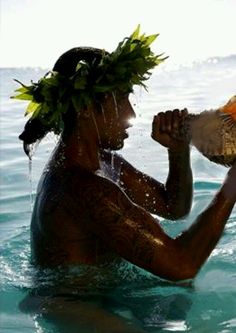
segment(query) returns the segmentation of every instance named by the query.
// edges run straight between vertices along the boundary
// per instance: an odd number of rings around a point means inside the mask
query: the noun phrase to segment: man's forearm
[[[168,204],[170,216],[174,219],[180,218],[188,214],[191,208],[193,190],[192,179],[192,174],[190,162],[190,149],[188,145],[185,148],[179,151],[174,151],[168,150],[169,160],[169,172],[166,183],[167,204]]]
[[[186,256],[189,257],[189,260],[195,268],[196,273],[203,264],[217,244],[223,232],[226,223],[235,204],[235,200],[227,198],[224,194],[224,188],[223,188],[216,196],[213,201],[206,210],[199,215],[195,222],[191,225],[189,229],[185,231],[176,239],[181,247],[185,249]]]

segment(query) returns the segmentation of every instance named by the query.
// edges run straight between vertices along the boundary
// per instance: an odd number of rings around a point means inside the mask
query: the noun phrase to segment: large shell
[[[236,98],[234,97],[222,108],[215,110],[205,111],[195,116],[190,115],[189,120],[189,128],[192,144],[205,156],[210,160],[221,165],[230,166],[236,161]]]

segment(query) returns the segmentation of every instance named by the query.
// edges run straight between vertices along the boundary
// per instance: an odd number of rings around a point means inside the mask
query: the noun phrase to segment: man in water
[[[61,138],[40,180],[31,223],[32,250],[35,263],[44,267],[85,264],[92,265],[110,262],[122,258],[162,278],[174,281],[190,279],[194,277],[215,247],[222,234],[224,227],[236,201],[236,163],[230,170],[221,188],[210,204],[187,230],[174,239],[166,234],[153,214],[174,220],[189,214],[192,198],[192,175],[190,166],[189,143],[182,130],[184,120],[187,114],[186,110],[161,113],[154,117],[152,131],[152,138],[167,148],[169,156],[169,173],[166,183],[162,184],[139,171],[117,154],[110,152],[121,149],[128,135],[129,119],[136,116],[129,100],[129,95],[134,84],[141,84],[146,79],[145,74],[155,65],[151,62],[154,58],[147,41],[135,34],[110,55],[98,49],[77,48],[68,51],[59,58],[53,69],[55,73],[27,90],[24,85],[21,89],[21,93],[33,96],[33,103],[27,110],[33,114],[20,137],[24,142],[25,152],[29,152],[29,145],[44,136],[48,131],[61,132]]]

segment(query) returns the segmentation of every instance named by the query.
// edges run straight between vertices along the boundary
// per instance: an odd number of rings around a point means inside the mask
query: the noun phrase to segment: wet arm
[[[166,184],[162,184],[153,178],[139,171],[126,161],[120,156],[116,154],[115,161],[116,167],[121,170],[120,175],[120,183],[125,192],[131,199],[131,200],[151,213],[155,214],[162,217],[173,220],[182,217],[188,213],[190,209],[192,201],[192,173],[190,165],[190,157],[189,148],[187,145],[186,149],[180,152],[175,152],[169,151],[169,164],[170,162],[169,173],[167,179]]]
[[[177,240],[181,246],[186,248],[192,255],[192,260],[195,266],[195,270],[197,271],[205,261],[215,247],[221,236],[224,230],[225,225],[235,204],[236,198],[236,162],[229,172],[223,185],[210,204],[197,218],[195,222],[191,225],[189,229],[182,233],[177,239]]]
[[[166,279],[175,281],[193,278],[197,273],[212,251],[215,247],[222,234],[226,222],[234,206],[236,199],[236,164],[234,174],[229,175],[224,184],[207,209],[201,214],[198,217],[192,226],[175,239],[170,238],[162,229],[156,220],[142,208],[133,204],[118,187],[112,187],[106,182],[102,185],[105,190],[105,196],[101,196],[100,199],[89,200],[90,205],[89,209],[91,220],[91,231],[99,237],[114,251],[122,257],[140,267],[143,268],[156,275]]]
[[[188,145],[182,150],[178,151],[174,151],[168,150],[169,164],[169,172],[165,186],[166,197],[166,201],[169,208],[169,213],[174,219],[180,218],[188,214],[191,208],[193,191],[192,178],[192,172],[190,164],[190,149]]]
[[[152,139],[168,149],[169,161],[169,172],[165,186],[152,178],[144,175],[127,163],[119,162],[122,166],[121,171],[121,180],[123,188],[133,201],[150,212],[156,214],[165,218],[174,220],[182,217],[189,213],[192,201],[192,173],[190,163],[190,156],[189,139],[185,134],[183,130],[183,124],[187,115],[187,110],[178,110],[163,112],[154,117],[152,127]]]

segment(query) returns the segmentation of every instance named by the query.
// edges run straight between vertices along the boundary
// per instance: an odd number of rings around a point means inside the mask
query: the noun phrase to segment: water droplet
[[[102,104],[100,104],[101,109],[104,121],[105,124],[107,122],[104,109]]]
[[[28,172],[29,172],[28,176],[30,187],[30,210],[32,214],[33,208],[33,189],[32,174],[32,160],[30,157],[28,164]]]
[[[113,171],[114,169],[114,154],[112,151],[111,156],[111,167]]]
[[[92,111],[92,118],[96,129],[98,138],[99,144],[101,144],[101,140],[100,135],[97,124],[95,117]]]
[[[119,118],[118,107],[115,94],[116,93],[112,92],[113,99],[114,101],[116,114],[117,118]]]

